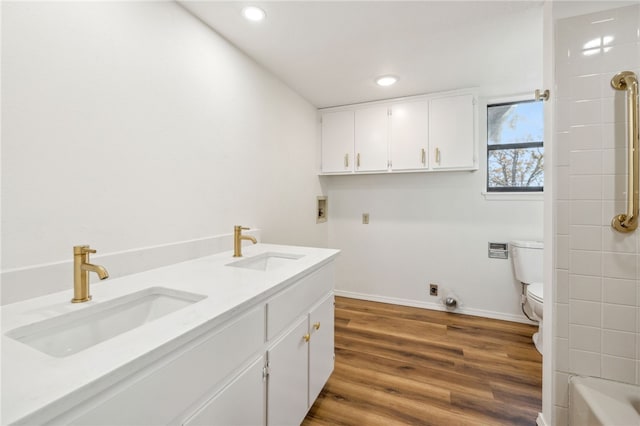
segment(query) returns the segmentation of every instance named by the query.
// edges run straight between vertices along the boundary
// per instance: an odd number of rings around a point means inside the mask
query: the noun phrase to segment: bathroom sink
[[[264,271],[270,271],[286,265],[290,265],[293,262],[303,257],[303,255],[271,252],[268,252],[258,255],[240,260],[227,264],[228,266]]]
[[[9,331],[6,335],[31,347],[54,357],[65,357],[76,353],[169,314],[206,298],[206,296],[160,287],[153,287],[106,302],[94,304],[78,311],[62,315]]]

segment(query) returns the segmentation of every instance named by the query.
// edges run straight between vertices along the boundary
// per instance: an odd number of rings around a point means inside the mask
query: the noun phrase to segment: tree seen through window
[[[487,105],[487,139],[488,143],[487,160],[487,191],[508,192],[542,191],[544,182],[543,113],[543,102],[525,101]]]

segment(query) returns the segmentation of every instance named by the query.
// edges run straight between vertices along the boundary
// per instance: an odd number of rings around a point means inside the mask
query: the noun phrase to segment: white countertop
[[[230,251],[136,274],[100,282],[91,273],[91,302],[71,304],[73,282],[68,290],[0,307],[2,323],[2,389],[1,424],[11,424],[34,414],[30,419],[49,418],[62,413],[90,395],[94,394],[161,357],[185,342],[227,320],[237,312],[265,300],[294,281],[337,256],[339,250],[264,244],[242,247],[245,258],[268,252],[299,254],[304,257],[270,271],[262,271],[224,266],[237,260]],[[149,287],[163,287],[204,295],[205,299],[105,341],[66,357],[53,357],[4,335],[11,330],[64,314],[81,310]]]

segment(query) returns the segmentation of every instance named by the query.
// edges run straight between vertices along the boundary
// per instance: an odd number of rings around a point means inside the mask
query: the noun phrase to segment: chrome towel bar
[[[612,227],[620,232],[632,232],[638,227],[639,203],[639,189],[638,185],[639,169],[639,136],[638,90],[638,80],[636,74],[630,71],[622,71],[614,76],[611,81],[611,86],[617,90],[622,90],[627,92],[627,110],[628,164],[627,207],[627,214],[623,213],[615,216],[612,221]]]

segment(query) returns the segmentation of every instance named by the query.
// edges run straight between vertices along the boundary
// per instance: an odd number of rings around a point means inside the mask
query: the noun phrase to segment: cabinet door
[[[223,385],[227,377],[231,376],[250,360],[262,351],[265,335],[265,308],[261,305],[227,324],[187,343],[183,349],[179,349],[149,367],[133,373],[126,379],[105,390],[66,414],[67,418],[53,423],[69,425],[134,425],[138,426],[168,424],[181,416],[198,401],[206,398],[208,393]]]
[[[334,366],[334,296],[332,294],[313,309],[310,314],[310,334],[311,336],[309,344],[309,407],[312,405],[327,381],[333,370]]]
[[[428,166],[428,124],[429,117],[428,113],[429,109],[427,100],[411,102],[393,105],[390,120],[390,157],[392,170],[407,170],[426,169]]]
[[[340,111],[322,114],[322,134],[321,155],[322,163],[321,170],[325,173],[346,172],[354,170],[354,160],[353,156],[354,146],[354,111]]]
[[[279,426],[300,425],[308,409],[308,343],[305,338],[308,332],[308,317],[304,316],[295,325],[293,329],[274,344],[268,351],[268,359],[269,371],[267,399],[268,403],[267,411],[268,425]]]
[[[266,417],[265,405],[266,395],[263,377],[264,357],[262,355],[246,369],[217,395],[208,402],[195,414],[184,423],[185,426],[194,426],[198,425],[207,426],[217,425],[224,426],[255,426],[264,425]]]
[[[384,171],[388,169],[388,106],[378,106],[371,108],[363,109],[355,111],[355,170],[360,172],[371,171]]]
[[[431,165],[432,169],[459,168],[476,168],[475,159],[474,106],[472,95],[459,95],[448,97],[438,98],[431,100],[429,110],[429,140],[432,158]]]

